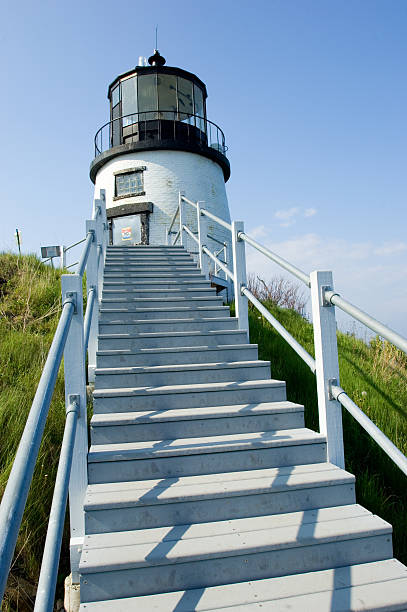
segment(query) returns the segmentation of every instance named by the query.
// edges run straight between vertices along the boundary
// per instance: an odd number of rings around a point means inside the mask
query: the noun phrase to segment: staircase
[[[80,566],[82,611],[195,611],[232,609],[236,612],[262,608],[268,611],[406,610],[407,569],[392,557],[391,526],[355,503],[354,476],[326,462],[326,438],[304,427],[303,407],[286,400],[285,382],[270,379],[270,363],[258,360],[257,346],[249,343],[247,333],[238,329],[236,322],[183,247],[139,247],[108,247],[99,324],[99,338],[90,449],[88,457],[89,484],[85,502],[86,533]]]

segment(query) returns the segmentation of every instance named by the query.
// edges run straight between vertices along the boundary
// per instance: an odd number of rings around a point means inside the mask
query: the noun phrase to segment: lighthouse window
[[[194,101],[195,115],[198,115],[198,118],[196,118],[196,124],[202,131],[204,127],[203,122],[204,113],[203,94],[201,89],[194,84]]]
[[[180,121],[186,120],[192,115],[194,114],[193,107],[193,86],[192,82],[187,80],[183,78],[178,78],[178,108],[180,115]]]
[[[132,113],[136,114],[138,112],[137,97],[137,77],[132,77],[122,82],[122,101],[123,125],[125,126],[130,125],[137,122],[137,117],[127,116],[132,114]]]
[[[123,173],[115,176],[115,196],[119,197],[137,195],[144,195],[143,186],[143,171],[134,171],[132,172]]]
[[[139,75],[138,92],[138,101],[139,111],[141,114],[145,112],[149,114],[140,118],[148,120],[156,118],[156,113],[151,113],[151,111],[155,111],[158,109],[157,98],[156,73],[149,75]]]
[[[174,119],[177,108],[176,91],[176,77],[172,75],[158,75],[158,97],[159,105],[158,107],[160,111],[173,111],[171,112],[161,112],[159,117],[166,119]]]
[[[116,106],[119,103],[120,99],[120,86],[118,85],[112,92],[112,107]]]

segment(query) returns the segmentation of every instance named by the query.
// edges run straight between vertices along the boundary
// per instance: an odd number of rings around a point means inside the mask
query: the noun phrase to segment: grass
[[[57,324],[61,310],[61,272],[43,264],[36,256],[18,256],[7,253],[0,253],[0,495],[4,491],[14,458]],[[43,549],[65,420],[63,370],[62,366],[57,379],[48,418],[20,531],[3,607],[3,611],[14,610],[24,612],[32,609]],[[69,565],[62,557],[60,582],[69,572]]]
[[[340,383],[347,393],[380,429],[384,432],[403,453],[407,455],[407,356],[388,343],[376,338],[368,345],[354,336],[338,332],[337,336],[340,370]],[[343,419],[346,469],[356,475],[357,501],[393,525],[394,555],[405,564],[407,563],[407,477],[400,471],[347,411],[343,409]],[[287,399],[305,405],[306,426],[318,430],[318,419],[315,377],[301,359],[258,312],[250,308],[250,341],[259,345],[259,359],[271,360],[271,377],[287,381]],[[310,354],[314,355],[313,326],[295,311],[276,306],[269,302],[264,304]]]

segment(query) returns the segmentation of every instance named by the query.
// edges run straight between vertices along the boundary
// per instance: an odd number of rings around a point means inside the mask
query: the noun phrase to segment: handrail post
[[[89,382],[94,382],[95,378],[96,360],[98,329],[98,308],[99,304],[98,287],[98,259],[96,235],[97,227],[97,222],[94,220],[86,220],[86,234],[90,231],[94,231],[94,239],[90,247],[86,270],[86,278],[87,296],[93,287],[96,292],[96,297],[91,315],[91,322],[88,346],[88,378]]]
[[[169,226],[166,226],[165,231],[166,232],[165,239],[165,243],[168,247],[170,243],[169,242],[169,234],[170,236]]]
[[[242,295],[241,288],[247,285],[246,268],[245,243],[238,236],[239,232],[244,232],[244,223],[240,221],[232,221],[232,249],[233,257],[234,279],[235,314],[238,320],[238,329],[247,331],[248,338],[249,340],[248,302],[246,296]]]
[[[105,230],[104,232],[103,211],[103,204],[101,199],[95,199],[95,210],[99,209],[99,214],[96,214],[95,223],[96,221],[96,233],[97,255],[97,275],[98,279],[97,283],[99,303],[101,300],[103,284],[104,260],[103,243]]]
[[[330,390],[332,384],[339,385],[339,370],[336,329],[335,307],[324,299],[325,290],[333,290],[333,277],[331,271],[313,271],[310,276],[311,286],[312,315],[313,319],[317,388],[320,432],[327,436],[327,460],[341,468],[344,468],[344,456],[342,422],[342,411],[340,403],[332,397]]]
[[[61,252],[60,259],[60,269],[62,270],[65,268],[66,264],[66,252],[65,247],[64,245],[60,245],[60,254]]]
[[[183,228],[183,226],[186,220],[185,217],[185,204],[182,198],[183,195],[185,195],[184,192],[180,191],[179,194],[179,220],[180,238],[180,242],[181,246],[185,246],[186,248],[186,234]]]
[[[79,583],[79,563],[85,532],[84,509],[83,505],[87,484],[87,458],[88,446],[87,423],[86,388],[84,348],[82,279],[78,274],[72,275],[62,275],[61,280],[63,297],[69,296],[75,298],[75,308],[64,350],[65,400],[67,410],[71,400],[72,395],[78,396],[79,404],[79,412],[74,446],[69,488],[70,532],[70,558],[73,583]]]
[[[203,206],[204,202],[202,201],[197,201],[197,221],[198,229],[199,251],[199,263],[202,273],[208,280],[209,276],[209,265],[208,258],[201,247],[206,246],[208,231],[208,221],[207,217],[202,214],[201,210]]]
[[[101,188],[100,193],[100,197],[99,201],[101,206],[101,216],[103,232],[102,233],[102,238],[103,260],[104,264],[106,254],[106,250],[108,242],[108,228],[106,208],[106,197],[105,190]]]

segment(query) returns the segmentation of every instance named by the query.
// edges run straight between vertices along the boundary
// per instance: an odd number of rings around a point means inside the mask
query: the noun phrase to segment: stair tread
[[[219,303],[223,301],[223,298],[216,296],[211,295],[207,296],[172,297],[165,297],[166,304],[174,302],[178,304],[187,301],[191,301],[199,303],[207,301],[219,302]],[[143,303],[148,302],[155,302],[162,303],[163,299],[162,297],[109,297],[107,298],[103,297],[101,303],[117,302],[130,303],[137,302]]]
[[[271,379],[222,382],[204,383],[198,383],[178,385],[170,385],[142,387],[132,387],[108,389],[98,389],[93,392],[94,398],[107,397],[145,395],[160,394],[179,393],[202,392],[213,390],[263,388],[268,387],[285,387],[285,381]]]
[[[194,419],[204,419],[223,418],[228,416],[239,417],[243,417],[250,415],[256,415],[273,413],[300,412],[304,409],[302,405],[287,401],[275,402],[251,404],[236,404],[228,406],[218,406],[184,409],[175,409],[126,412],[122,413],[93,414],[91,422],[92,426],[128,425],[129,424],[148,423],[172,421],[180,421]]]
[[[326,441],[325,436],[305,428],[297,429],[275,430],[260,432],[249,432],[242,434],[225,434],[214,436],[133,442],[126,442],[91,445],[88,455],[88,463],[111,461],[115,461],[188,455],[247,450],[322,443]]]
[[[95,370],[95,375],[116,374],[118,375],[123,374],[151,373],[160,372],[182,372],[208,370],[233,369],[241,368],[266,367],[271,366],[269,361],[256,360],[248,361],[240,361],[217,362],[190,364],[178,364],[174,365],[170,364],[154,366],[126,366],[107,368],[109,367],[97,368]]]
[[[351,505],[280,514],[161,528],[140,529],[132,531],[87,535],[84,539],[83,554],[80,567],[83,574],[179,563],[186,563],[200,560],[230,557],[291,548],[298,548],[330,542],[358,539],[375,535],[391,535],[391,525],[356,504]]]
[[[226,329],[224,330],[213,330],[203,331],[199,330],[159,332],[141,332],[133,334],[127,333],[115,334],[115,337],[124,337],[128,338],[144,336],[149,337],[157,337],[161,336],[165,337],[172,336],[213,336],[217,334],[240,334],[245,333],[244,330],[236,329],[232,330]],[[207,318],[204,317],[200,318],[178,319],[153,319],[154,324],[167,324],[171,326],[176,323],[182,324],[184,322],[192,323],[213,322],[223,322],[233,320],[233,317],[219,317]],[[115,321],[109,322],[101,322],[102,325],[141,325],[151,323],[151,321],[142,319],[144,320],[134,320],[130,322]],[[112,334],[99,334],[98,338],[112,337]]]
[[[225,474],[199,475],[176,478],[171,478],[133,482],[97,484],[88,486],[85,501],[85,511],[108,509],[125,507],[144,506],[237,496],[260,494],[270,492],[290,491],[309,488],[342,484],[354,484],[354,476],[329,463],[300,466],[291,466],[280,468],[272,468],[231,472]]]
[[[141,308],[134,308],[131,312],[137,313],[138,312],[181,312],[185,311],[189,312],[202,311],[225,311],[229,309],[229,306],[184,306],[168,307],[163,307]],[[101,307],[99,312],[129,312],[123,308],[109,308]]]
[[[130,355],[155,354],[168,354],[175,353],[196,352],[200,353],[204,352],[225,351],[236,350],[238,351],[246,349],[258,349],[258,344],[243,344],[222,345],[214,346],[191,346],[179,347],[141,348],[136,350],[134,349],[110,349],[100,350],[95,354],[102,356]]]
[[[405,610],[407,602],[407,568],[395,559],[379,561],[291,575],[190,590],[91,603],[81,606],[80,611],[126,612],[130,610],[165,610],[169,612],[203,612],[223,609],[223,605],[232,610],[244,606],[244,610],[252,610],[262,608],[271,612],[281,612],[285,610],[293,612],[306,612],[314,609],[320,612],[357,612],[376,610]]]

